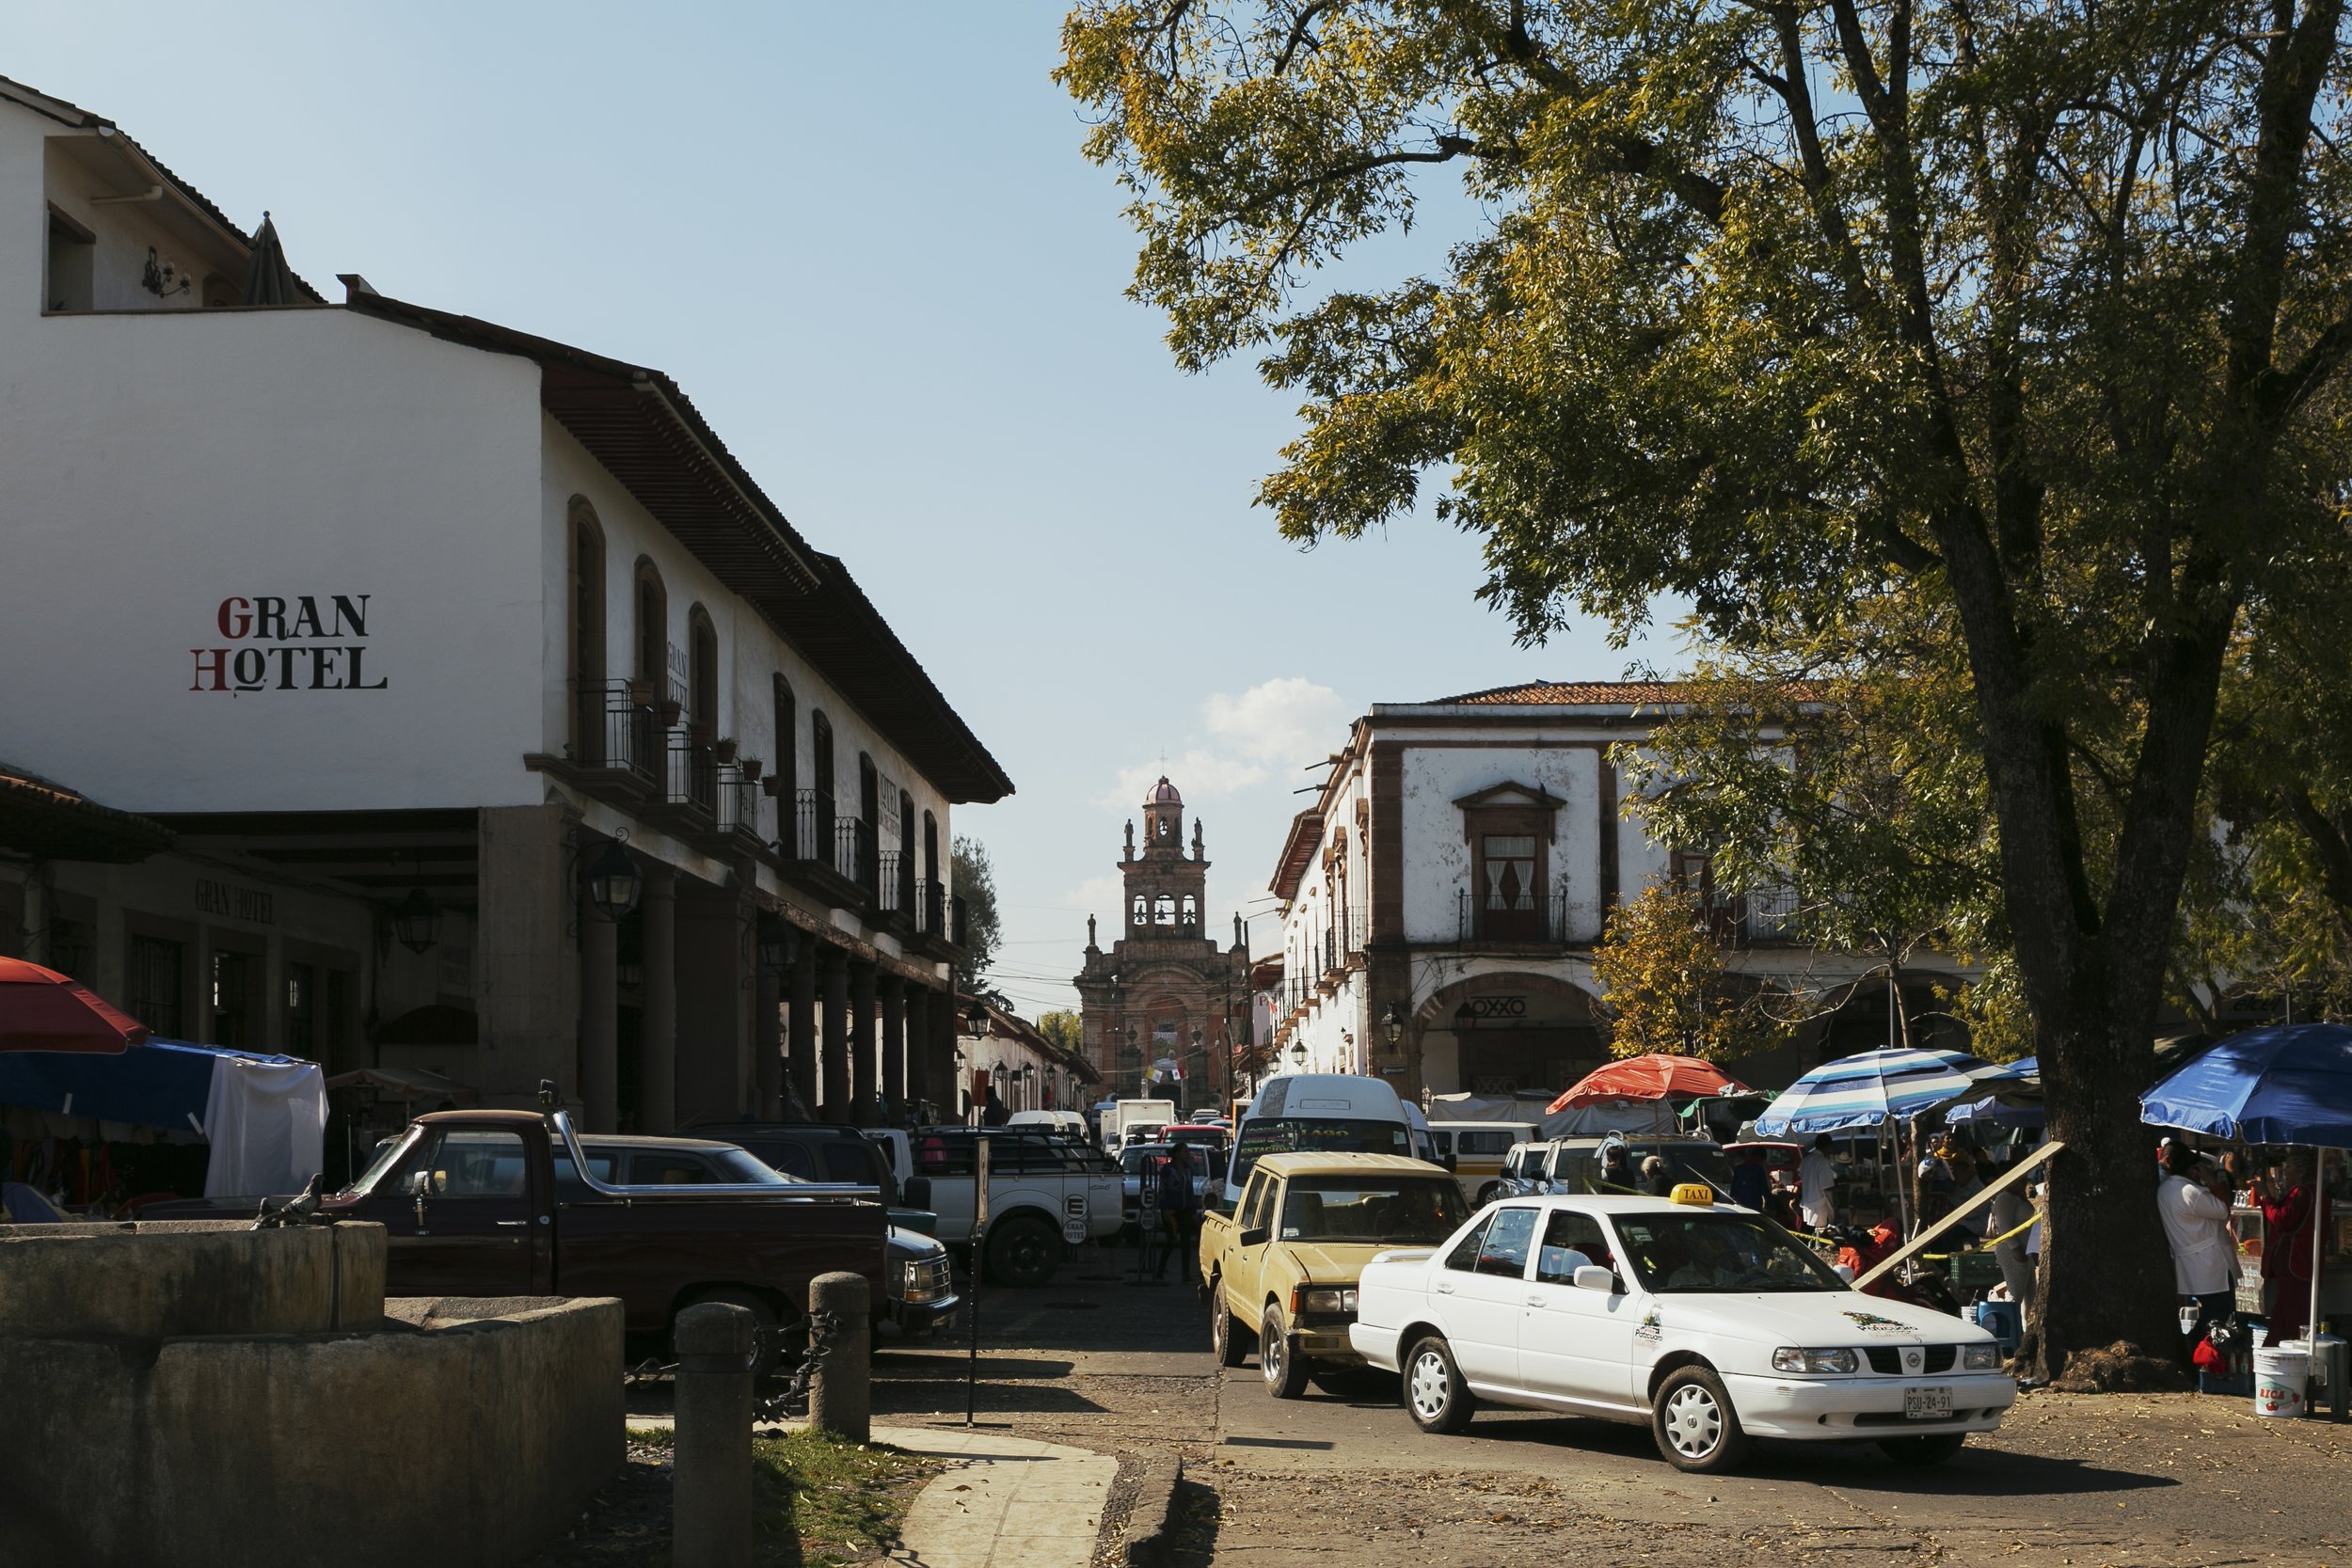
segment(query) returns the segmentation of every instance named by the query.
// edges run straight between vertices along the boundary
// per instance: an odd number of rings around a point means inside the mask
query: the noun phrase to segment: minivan
[[[1427,1129],[1441,1163],[1450,1163],[1464,1197],[1478,1207],[1499,1196],[1506,1158],[1515,1146],[1540,1138],[1540,1127],[1529,1122],[1432,1121]]]

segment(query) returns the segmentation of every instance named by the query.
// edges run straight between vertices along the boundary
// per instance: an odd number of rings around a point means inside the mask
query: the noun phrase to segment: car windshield
[[[1279,1237],[1284,1241],[1411,1244],[1436,1243],[1452,1234],[1468,1215],[1458,1186],[1451,1179],[1405,1177],[1370,1181],[1359,1177],[1295,1177],[1288,1182],[1281,1212]]]
[[[1234,1149],[1227,1179],[1233,1186],[1245,1183],[1258,1158],[1269,1153],[1297,1151],[1328,1152],[1373,1152],[1410,1156],[1408,1131],[1402,1122],[1356,1118],[1250,1118],[1245,1123]]]
[[[375,1182],[408,1145],[409,1139],[404,1134],[386,1138],[377,1147],[373,1160],[363,1172],[342,1190],[344,1194],[365,1194],[372,1191]]]
[[[1813,1253],[1771,1222],[1749,1212],[1692,1209],[1687,1212],[1620,1214],[1614,1222],[1642,1286],[1658,1292],[1803,1292],[1848,1290],[1846,1283]]]

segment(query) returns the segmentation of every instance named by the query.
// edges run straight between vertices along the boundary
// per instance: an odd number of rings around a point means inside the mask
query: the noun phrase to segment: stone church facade
[[[1073,980],[1081,996],[1085,1052],[1101,1076],[1106,1097],[1172,1097],[1185,1110],[1216,1108],[1231,1094],[1233,1044],[1248,1037],[1249,964],[1245,929],[1235,918],[1232,945],[1223,950],[1206,933],[1204,913],[1206,861],[1202,829],[1196,819],[1186,851],[1183,797],[1164,775],[1143,803],[1143,844],[1137,848],[1135,821],[1129,820],[1120,870],[1122,878],[1121,932],[1106,950],[1099,943],[1096,919],[1090,916],[1083,969]]]

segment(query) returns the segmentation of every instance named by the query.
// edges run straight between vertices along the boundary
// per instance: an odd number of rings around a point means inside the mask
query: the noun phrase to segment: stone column
[[[483,808],[477,814],[477,911],[472,959],[472,989],[478,1029],[471,1071],[486,1105],[535,1105],[540,1080],[553,1080],[567,1100],[577,1094],[580,987],[569,929],[576,910],[567,884],[566,813],[560,805]],[[265,1039],[266,1016],[281,1009],[267,1006],[252,1022],[251,1040]]]
[[[845,1125],[850,1121],[849,1003],[849,968],[846,957],[834,949],[825,948],[820,955],[823,1003],[821,1061],[821,1120]]]
[[[810,933],[795,931],[788,937],[794,950],[790,964],[788,1021],[787,1044],[790,1082],[798,1093],[803,1115],[817,1116],[819,1104],[817,1085],[818,1053],[816,1004],[818,990],[818,940]]]
[[[906,1094],[904,1012],[906,983],[901,977],[892,974],[882,977],[879,992],[881,1010],[881,1070],[884,1125],[896,1127],[904,1124]]]
[[[754,1003],[751,1031],[755,1115],[763,1119],[777,1119],[782,1114],[783,1062],[780,1033],[781,975],[763,957],[763,944],[772,942],[779,933],[780,921],[775,915],[762,914],[756,920],[754,952]]]
[[[640,1057],[643,1079],[639,1095],[640,1132],[658,1135],[671,1132],[675,1119],[676,1021],[675,871],[664,863],[648,859],[644,864],[644,883],[640,905],[643,971]]]
[[[584,1131],[601,1132],[617,1132],[618,1094],[617,1015],[617,923],[597,914],[583,894],[579,913],[580,969],[580,1083]]]
[[[906,1081],[904,1095],[911,1107],[937,1098],[931,1087],[929,1058],[930,1052],[927,1008],[930,996],[929,989],[918,984],[909,984],[904,989],[904,1014],[903,1026]]]
[[[961,1027],[954,992],[950,990],[938,992],[928,1005],[930,1062],[929,1074],[938,1116],[946,1122],[960,1121],[961,1083],[954,1063],[957,1031]]]
[[[858,963],[851,965],[850,1054],[851,1124],[866,1128],[876,1124],[877,1062],[876,1034],[877,994],[877,969],[872,963]]]

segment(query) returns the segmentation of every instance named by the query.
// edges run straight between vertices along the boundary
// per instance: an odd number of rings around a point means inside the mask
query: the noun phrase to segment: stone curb
[[[1175,1494],[1183,1475],[1181,1457],[1171,1455],[1142,1460],[1133,1502],[1121,1537],[1121,1559],[1128,1568],[1166,1568],[1172,1556]]]

